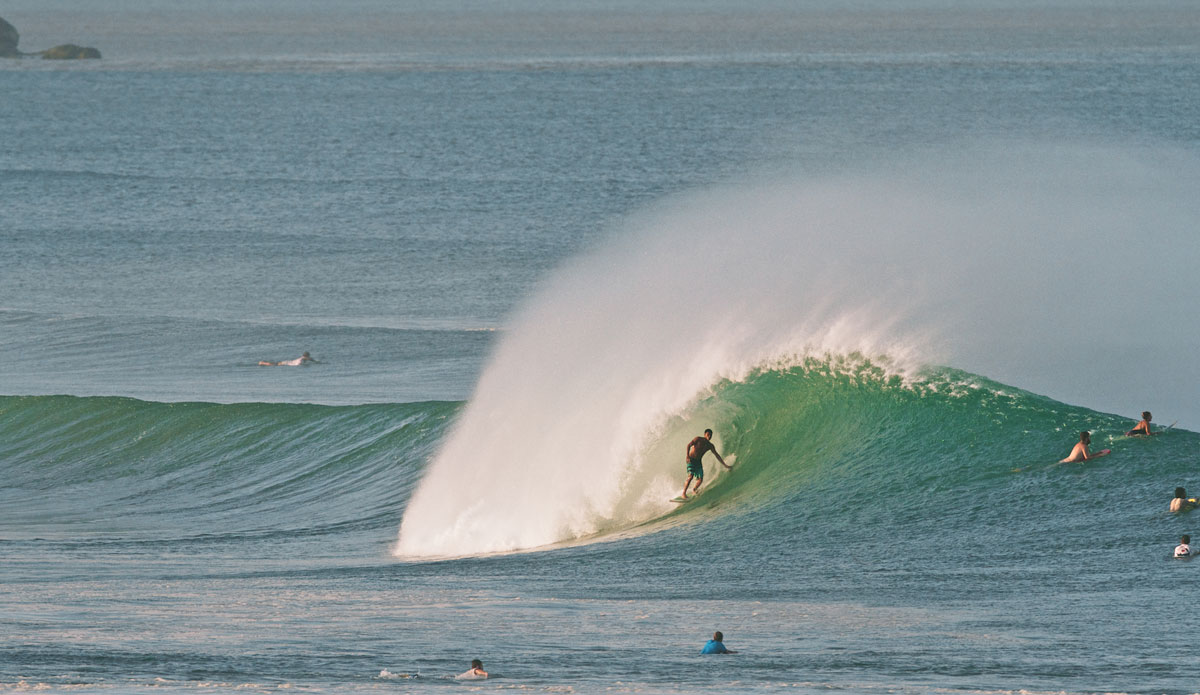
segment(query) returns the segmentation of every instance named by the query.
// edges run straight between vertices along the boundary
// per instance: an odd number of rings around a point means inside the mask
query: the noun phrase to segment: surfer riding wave
[[[705,429],[703,435],[693,438],[685,449],[687,476],[680,498],[684,500],[688,499],[688,487],[694,478],[696,482],[692,492],[696,495],[703,481],[704,473],[702,459],[704,454],[711,451],[721,464],[729,471],[733,468],[724,461],[711,441],[713,434],[713,429]]]

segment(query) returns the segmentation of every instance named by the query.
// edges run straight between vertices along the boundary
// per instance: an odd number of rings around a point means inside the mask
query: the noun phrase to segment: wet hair
[[[709,429],[705,429],[704,432],[705,435],[711,435],[713,434],[713,430]]]
[[[1175,498],[1186,498],[1186,493],[1185,488],[1181,487],[1176,487],[1174,494]]]
[[[1187,534],[1183,534],[1181,538],[1181,543],[1186,544],[1190,544],[1190,535]]]
[[[1090,442],[1090,432],[1086,431],[1080,431],[1080,442]]]
[[[471,669],[482,669],[484,664],[478,659],[473,659],[471,662]]]
[[[714,631],[713,639],[718,642],[723,641],[723,633],[720,631],[716,631],[715,633]]]
[[[1152,417],[1150,411],[1143,411],[1142,416],[1144,420],[1148,420],[1152,419]]]

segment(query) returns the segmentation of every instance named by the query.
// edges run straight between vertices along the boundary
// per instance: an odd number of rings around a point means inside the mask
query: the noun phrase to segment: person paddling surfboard
[[[1080,432],[1080,441],[1076,443],[1069,456],[1059,463],[1070,463],[1094,459],[1106,455],[1111,452],[1108,448],[1093,453],[1089,453],[1088,448],[1090,444],[1090,433],[1086,431]]]
[[[1151,425],[1152,413],[1145,410],[1142,414],[1142,420],[1132,429],[1125,433],[1128,436],[1149,436],[1155,434],[1151,429]]]
[[[259,361],[257,366],[300,366],[307,363],[318,363],[315,359],[311,358],[310,354],[306,350],[301,357],[290,360],[285,360],[276,362],[266,361]]]
[[[681,495],[682,500],[688,499],[688,488],[694,477],[696,482],[692,492],[696,494],[703,481],[704,473],[702,459],[705,453],[711,451],[726,470],[731,470],[731,466],[726,463],[711,442],[713,431],[705,428],[703,436],[697,436],[690,441],[685,449],[686,465],[688,476]]]

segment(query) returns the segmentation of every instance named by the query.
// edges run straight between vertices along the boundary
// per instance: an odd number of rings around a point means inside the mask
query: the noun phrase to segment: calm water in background
[[[1195,692],[1199,664],[1188,629],[1163,630],[1177,619],[1195,568],[1164,558],[1187,522],[1159,512],[1194,467],[1196,438],[1186,430],[1146,443],[1116,438],[1129,422],[1021,393],[1014,401],[908,400],[910,391],[777,374],[797,394],[821,393],[843,405],[819,418],[764,382],[717,394],[735,414],[719,421],[741,464],[765,472],[706,506],[603,541],[543,552],[428,562],[397,561],[389,551],[408,501],[518,307],[566,258],[600,245],[629,214],[673,194],[774,171],[828,172],[913,150],[957,151],[965,142],[1080,138],[1196,155],[1200,138],[1200,10],[1193,4],[937,7],[669,4],[647,13],[631,5],[311,3],[110,4],[62,2],[5,4],[26,51],[70,41],[100,48],[103,61],[65,64],[30,59],[0,63],[0,555],[0,688],[105,691],[223,688],[418,691],[468,687],[443,679],[477,656],[501,678],[476,687],[588,692],[927,691]],[[1090,427],[1122,456],[1090,476],[1057,467],[1012,475]],[[1084,405],[1107,406],[1110,394],[1074,393],[1053,375],[954,364],[1058,397],[1095,396]],[[693,656],[712,629],[724,629],[738,658],[701,660]],[[1161,392],[1194,393],[1193,362],[1155,378]],[[300,369],[258,369],[258,359],[289,359],[305,349],[323,363]],[[803,436],[806,430],[837,431],[837,448]],[[746,424],[773,412],[788,415],[776,428]],[[886,492],[878,505],[852,501]]]

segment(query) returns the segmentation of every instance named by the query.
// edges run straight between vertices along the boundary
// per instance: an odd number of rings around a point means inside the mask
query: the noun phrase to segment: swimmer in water
[[[1175,490],[1175,495],[1170,504],[1169,512],[1180,512],[1192,510],[1198,505],[1195,499],[1188,498],[1185,488],[1178,486]]]
[[[714,654],[736,654],[737,652],[732,650],[728,650],[723,643],[723,632],[717,631],[713,633],[713,638],[707,642],[705,646],[702,648],[701,655]]]
[[[1193,554],[1190,548],[1190,535],[1184,534],[1181,538],[1180,545],[1177,546],[1174,551],[1174,557],[1179,558],[1189,557]]]

